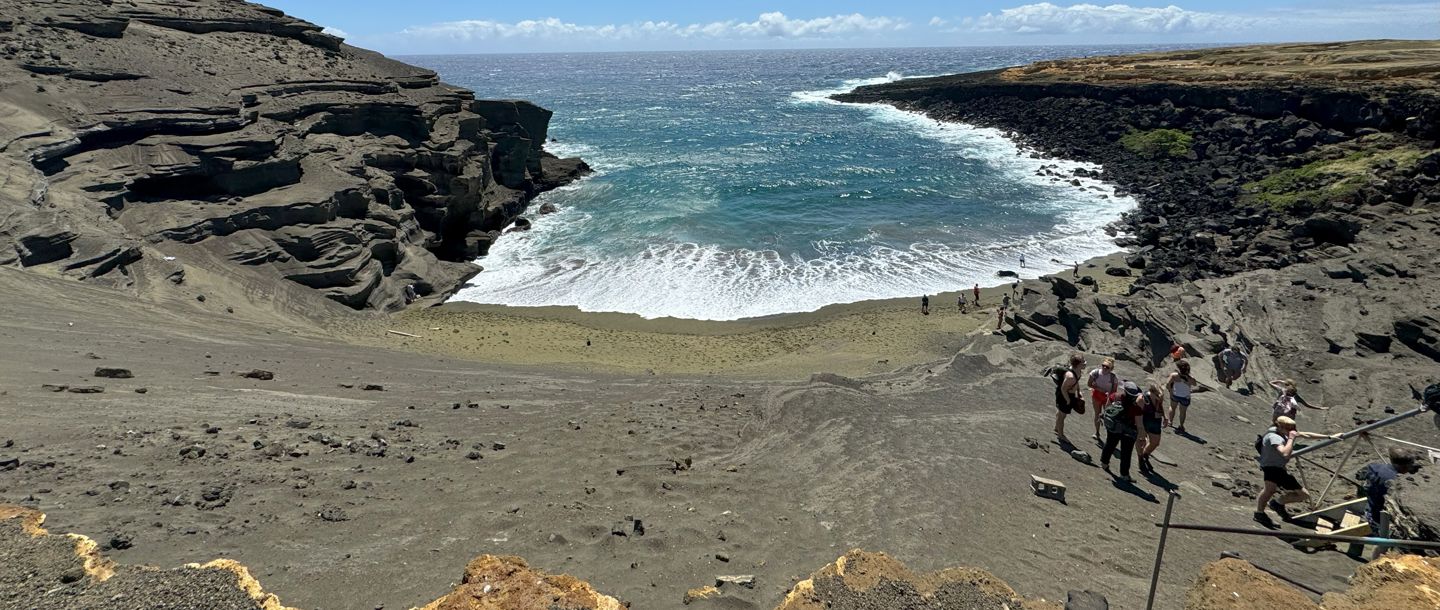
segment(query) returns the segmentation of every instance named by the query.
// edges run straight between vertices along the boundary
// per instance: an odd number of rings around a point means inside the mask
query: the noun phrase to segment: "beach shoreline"
[[[334,333],[352,342],[504,366],[555,368],[575,372],[700,376],[721,375],[760,379],[801,379],[818,372],[852,375],[878,374],[947,358],[968,335],[995,333],[999,304],[1015,290],[1013,281],[981,289],[981,308],[974,308],[971,290],[931,294],[931,315],[921,315],[919,297],[882,299],[827,305],[816,310],[726,321],[669,318],[647,319],[633,313],[585,312],[573,306],[522,307],[454,301],[377,318],[345,318],[331,321]],[[1080,262],[1080,276],[1094,278],[1098,293],[1125,294],[1132,278],[1107,275],[1105,269],[1124,266],[1124,250]],[[1046,278],[1074,279],[1070,270],[1019,281],[1021,290],[1049,291]],[[969,304],[964,313],[959,312],[957,296],[963,294]]]

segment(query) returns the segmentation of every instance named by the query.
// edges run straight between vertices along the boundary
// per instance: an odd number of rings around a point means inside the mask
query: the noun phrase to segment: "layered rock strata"
[[[351,308],[391,309],[404,305],[404,287],[414,285],[420,296],[448,294],[480,269],[473,263],[539,192],[569,182],[588,170],[579,159],[558,159],[542,150],[551,112],[524,101],[480,101],[469,91],[441,83],[434,73],[346,45],[317,26],[262,6],[234,0],[70,1],[0,0],[0,176],[0,262],[124,287],[165,278],[182,283],[187,268],[201,267],[256,283],[282,278],[311,288]]]
[[[1142,284],[1196,279],[1346,256],[1358,230],[1374,219],[1398,217],[1440,202],[1440,157],[1434,141],[1440,136],[1440,44],[1432,41],[1374,41],[1368,42],[1228,48],[1045,62],[1022,67],[863,87],[836,98],[847,102],[888,103],[939,119],[999,128],[1044,153],[1103,164],[1102,177],[1138,197],[1141,206],[1119,224],[1135,252],[1128,262]]]

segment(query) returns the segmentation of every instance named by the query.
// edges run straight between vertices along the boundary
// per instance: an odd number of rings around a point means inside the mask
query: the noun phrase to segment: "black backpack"
[[[1070,372],[1070,367],[1065,364],[1053,364],[1046,367],[1042,370],[1042,376],[1051,378],[1056,387],[1058,392],[1063,383],[1065,374]]]

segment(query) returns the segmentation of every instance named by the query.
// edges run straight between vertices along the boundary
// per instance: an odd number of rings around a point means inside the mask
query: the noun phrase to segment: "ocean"
[[[1078,184],[1038,174],[1042,165],[1058,165],[1062,174],[1087,164],[1033,158],[995,130],[940,122],[884,106],[835,103],[827,97],[864,84],[1017,65],[1044,59],[1146,50],[1130,47],[1034,47],[428,56],[402,58],[437,71],[446,82],[473,89],[480,98],[526,98],[554,111],[547,148],[560,156],[581,156],[597,170],[594,176],[541,196],[530,209],[550,201],[560,212],[543,216],[532,214],[533,230],[504,236],[479,263],[486,269],[453,299],[516,306],[574,305],[581,310],[709,320],[727,320],[815,310],[829,304],[921,295],[1000,283],[999,269],[1033,278],[1118,249],[1102,229],[1136,204],[1096,180],[1080,178]]]

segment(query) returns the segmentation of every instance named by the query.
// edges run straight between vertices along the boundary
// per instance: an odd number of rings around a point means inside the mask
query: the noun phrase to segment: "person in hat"
[[[1105,415],[1107,435],[1101,457],[1101,466],[1106,472],[1110,472],[1110,460],[1118,448],[1120,463],[1120,481],[1128,483],[1134,481],[1130,476],[1131,458],[1140,429],[1142,412],[1140,405],[1141,389],[1134,383],[1127,380],[1122,383],[1123,392],[1119,399],[1119,405],[1107,406]]]
[[[1294,476],[1288,473],[1287,466],[1294,449],[1295,440],[1300,437],[1317,439],[1342,438],[1340,434],[1326,435],[1298,431],[1296,421],[1288,417],[1282,416],[1275,419],[1274,424],[1257,442],[1260,453],[1257,458],[1265,485],[1257,498],[1254,520],[1267,527],[1276,527],[1265,511],[1268,506],[1283,518],[1290,517],[1284,504],[1308,500],[1309,494]],[[1284,491],[1283,500],[1272,500],[1279,491]]]

